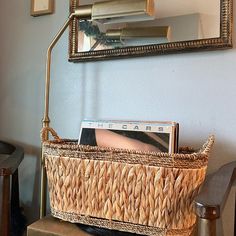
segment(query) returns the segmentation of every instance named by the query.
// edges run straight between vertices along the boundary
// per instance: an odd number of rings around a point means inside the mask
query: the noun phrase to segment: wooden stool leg
[[[10,176],[0,176],[0,235],[3,236],[9,236],[10,234]]]

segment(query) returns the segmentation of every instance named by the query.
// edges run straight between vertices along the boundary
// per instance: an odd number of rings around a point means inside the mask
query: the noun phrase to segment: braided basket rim
[[[203,160],[208,159],[209,154],[212,147],[215,139],[213,135],[211,136],[209,136],[209,137],[205,143],[199,151],[195,151],[191,148],[187,147],[180,147],[180,153],[174,153],[154,152],[150,152],[133,150],[113,148],[100,147],[96,146],[82,145],[77,144],[78,141],[74,139],[68,139],[52,140],[44,141],[43,143],[43,147],[47,149],[66,150],[77,151],[82,152],[95,153],[99,152],[100,153],[106,153],[121,154],[134,155],[136,154],[140,156],[145,155],[143,156],[147,155],[151,157],[158,157],[171,158],[177,160],[177,159],[196,160]]]
[[[181,153],[174,153],[174,154],[159,152],[148,152],[131,150],[111,148],[104,148],[96,146],[90,146],[78,145],[76,140],[64,139],[43,142],[43,150],[44,156],[51,156],[63,158],[73,158],[90,159],[104,161],[108,161],[125,163],[130,164],[138,164],[152,166],[160,166],[172,168],[192,169],[196,169],[206,167],[208,163],[209,154],[211,149],[214,142],[214,136],[210,136],[207,141],[199,151],[195,152],[189,148],[183,148]]]

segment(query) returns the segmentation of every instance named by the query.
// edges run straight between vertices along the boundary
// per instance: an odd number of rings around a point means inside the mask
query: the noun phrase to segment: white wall
[[[223,164],[235,159],[236,153],[236,111],[234,107],[236,96],[236,78],[235,73],[236,49],[219,51],[191,53],[121,60],[99,61],[87,63],[75,64],[67,62],[67,34],[54,51],[53,60],[53,77],[51,100],[51,115],[52,125],[62,137],[78,137],[79,123],[82,118],[157,120],[172,120],[180,122],[180,144],[199,147],[206,139],[209,134],[214,133],[217,139],[212,157],[209,164],[209,172],[213,171]],[[0,138],[24,146],[26,155],[20,169],[20,178],[21,200],[30,222],[37,218],[39,181],[40,139],[39,135],[43,110],[43,94],[46,48],[68,14],[68,1],[57,0],[56,14],[36,18],[30,17],[30,1],[17,1],[9,0],[0,2],[0,101]],[[232,222],[232,211],[229,206],[227,222]]]

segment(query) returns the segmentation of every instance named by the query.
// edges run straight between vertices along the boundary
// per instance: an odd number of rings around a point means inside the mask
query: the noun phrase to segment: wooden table
[[[35,222],[29,226],[27,228],[27,236],[91,236],[91,235],[83,231],[75,224],[74,224],[67,222],[62,221],[51,216],[47,216],[47,217],[41,219]]]

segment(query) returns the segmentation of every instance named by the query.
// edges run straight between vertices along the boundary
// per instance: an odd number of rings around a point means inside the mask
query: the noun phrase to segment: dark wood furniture
[[[195,200],[196,213],[198,217],[199,226],[198,229],[198,236],[224,236],[223,230],[221,226],[221,219],[222,213],[232,185],[236,179],[236,161],[225,165],[221,167],[218,171],[207,177],[202,188],[200,193]],[[236,219],[234,218],[235,222],[234,229],[234,236],[236,236]]]
[[[10,228],[11,220],[10,222],[11,214],[11,209],[19,208],[19,196],[18,173],[18,167],[22,160],[24,155],[23,149],[21,147],[9,144],[0,140],[0,236],[10,236]]]

